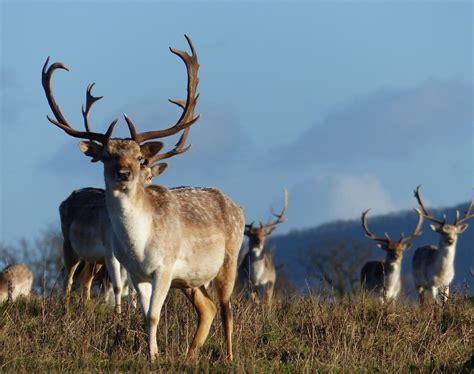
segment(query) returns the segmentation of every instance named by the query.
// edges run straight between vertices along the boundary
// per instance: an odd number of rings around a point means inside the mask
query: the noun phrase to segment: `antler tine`
[[[147,160],[147,164],[151,164],[155,162],[169,158],[186,152],[191,148],[191,144],[184,148],[184,143],[185,145],[191,127],[187,127],[183,132],[178,141],[175,145],[174,149],[162,154],[157,154]],[[183,100],[169,99],[170,102],[180,107],[185,111],[186,102]],[[192,117],[194,110],[188,112],[188,116]],[[199,94],[197,94],[194,99],[196,103],[199,96]]]
[[[418,214],[418,222],[414,232],[412,235],[405,237],[402,232],[401,237],[399,243],[403,243],[414,239],[422,234],[422,229],[421,231],[424,222],[424,218],[422,212],[417,208],[415,208],[415,210]]]
[[[130,130],[131,138],[138,143],[141,143],[147,140],[161,138],[170,136],[187,129],[195,123],[199,119],[200,115],[193,118],[194,111],[198,95],[196,95],[196,91],[199,81],[197,74],[198,74],[199,65],[197,55],[191,41],[187,35],[184,35],[190,47],[192,55],[189,55],[187,52],[171,48],[170,51],[182,59],[186,66],[188,78],[187,85],[187,97],[182,114],[175,125],[167,129],[163,130],[150,131],[141,133],[138,134],[133,123],[128,116],[124,115],[126,121]],[[176,101],[171,100],[171,102],[183,107],[181,104],[177,104]],[[184,138],[185,141],[187,135]]]
[[[84,126],[86,130],[86,131],[90,132],[89,117],[88,119],[89,113],[90,111],[95,102],[96,102],[103,98],[103,96],[99,96],[97,97],[93,96],[91,91],[95,84],[95,82],[88,85],[86,91],[86,102],[85,109],[83,104],[82,109],[82,113],[84,120]]]
[[[361,218],[363,229],[365,233],[366,237],[372,240],[381,242],[389,244],[390,240],[385,232],[386,238],[377,237],[369,230],[367,220],[367,216],[368,212],[372,209],[367,209],[367,210],[363,212]]]
[[[468,207],[463,216],[463,218],[459,219],[459,212],[458,212],[454,225],[458,225],[462,223],[463,223],[469,219],[474,217],[474,214],[471,213],[474,203],[474,198],[472,198]]]
[[[42,69],[42,85],[50,107],[56,120],[52,119],[49,115],[47,118],[49,121],[70,135],[77,138],[86,139],[93,141],[97,141],[105,145],[110,138],[113,130],[119,119],[112,121],[106,133],[104,134],[92,132],[86,128],[86,132],[75,130],[77,129],[72,128],[63,115],[53,95],[51,84],[53,74],[58,69],[69,70],[63,63],[57,62],[48,67],[50,57],[48,57]]]
[[[264,228],[268,229],[273,227],[284,222],[285,222],[285,220],[284,216],[288,208],[288,193],[286,189],[284,191],[284,205],[282,210],[280,214],[272,213],[277,219],[274,221],[267,224],[263,224],[261,223],[262,228]]]
[[[414,192],[415,199],[416,198],[424,216],[426,218],[443,226],[446,222],[446,218],[444,215],[444,221],[437,219],[429,213],[424,204],[421,197],[420,193],[420,189],[421,185],[420,186],[419,184]]]

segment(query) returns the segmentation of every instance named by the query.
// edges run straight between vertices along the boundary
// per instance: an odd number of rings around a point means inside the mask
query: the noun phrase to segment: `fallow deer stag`
[[[106,206],[105,195],[105,190],[96,188],[83,188],[72,192],[70,196],[60,204],[59,210],[63,237],[63,254],[65,270],[64,293],[67,298],[69,297],[75,271],[82,260],[85,264],[80,275],[80,282],[83,299],[90,300],[90,291],[94,276],[99,272],[104,263],[110,275],[114,291],[116,312],[121,313],[121,296],[126,278],[126,272],[122,269],[116,267],[117,261],[112,254],[112,238],[113,232]],[[144,185],[151,184],[152,178],[162,173],[166,168],[166,164],[161,163],[156,165],[149,164],[143,165],[140,171],[140,177]],[[86,106],[82,108],[85,130],[90,132],[89,113],[94,103],[102,98],[93,96],[91,92],[94,84],[87,86],[86,97]]]
[[[408,242],[414,239],[422,234],[423,218],[421,213],[417,208],[418,218],[418,222],[413,234],[405,237],[402,232],[398,242],[392,241],[387,233],[384,234],[385,237],[378,237],[368,230],[367,215],[370,209],[362,213],[362,226],[365,233],[366,237],[377,242],[377,247],[386,251],[386,258],[385,262],[379,261],[371,261],[366,263],[361,270],[361,286],[377,295],[382,303],[395,300],[398,296],[401,289],[401,267],[403,255],[405,251],[411,248],[412,244]]]
[[[438,246],[432,245],[420,247],[416,249],[412,262],[412,268],[415,285],[420,300],[420,304],[424,304],[424,294],[426,289],[430,290],[434,300],[438,302],[445,302],[449,295],[449,286],[454,277],[454,262],[456,246],[458,235],[463,233],[468,227],[466,221],[474,217],[471,211],[474,203],[474,199],[471,199],[470,203],[463,217],[461,219],[458,210],[453,224],[448,224],[445,214],[441,220],[431,215],[423,203],[420,193],[420,184],[416,189],[414,193],[422,211],[423,216],[432,222],[430,225],[431,229],[440,235]]]
[[[138,293],[139,301],[146,318],[146,322],[150,357],[152,361],[156,359],[158,352],[156,336],[162,305],[171,286],[181,289],[192,302],[199,316],[198,327],[188,353],[188,359],[195,359],[209,332],[216,310],[215,305],[203,285],[212,280],[219,299],[225,334],[228,360],[232,360],[232,339],[233,321],[230,299],[234,287],[238,253],[243,239],[244,221],[243,210],[219,190],[210,188],[180,188],[171,190],[161,186],[145,186],[140,179],[140,170],[143,164],[149,164],[150,160],[163,147],[161,142],[144,142],[148,140],[167,137],[187,129],[197,121],[199,117],[191,118],[197,100],[196,91],[198,80],[197,74],[199,65],[193,45],[186,35],[192,54],[174,49],[170,50],[184,61],[188,72],[187,95],[183,112],[176,124],[168,129],[138,133],[130,118],[124,114],[132,138],[124,139],[110,138],[117,120],[113,121],[105,134],[88,131],[82,132],[71,127],[63,116],[53,97],[49,81],[44,87],[52,111],[56,119],[47,118],[55,125],[74,137],[89,140],[80,142],[80,150],[94,160],[104,163],[105,193],[106,204],[113,230],[113,253],[127,270]],[[158,159],[171,157],[187,151],[190,146],[158,155]],[[52,64],[50,69],[65,68],[63,64]],[[181,135],[186,138],[188,131]]]
[[[6,300],[13,301],[19,297],[22,296],[28,297],[31,293],[33,281],[33,273],[25,264],[13,264],[5,267],[0,274],[0,304]]]
[[[288,207],[288,195],[285,189],[284,198],[284,206],[280,214],[274,214],[277,218],[272,222],[265,224],[261,222],[259,227],[253,227],[253,221],[250,225],[246,225],[244,233],[249,239],[249,249],[247,253],[244,257],[239,267],[238,275],[240,281],[247,293],[248,297],[257,302],[262,298],[265,304],[270,305],[272,300],[276,278],[276,270],[272,260],[272,256],[269,250],[265,246],[266,239],[275,229],[277,225],[285,221],[284,216]]]

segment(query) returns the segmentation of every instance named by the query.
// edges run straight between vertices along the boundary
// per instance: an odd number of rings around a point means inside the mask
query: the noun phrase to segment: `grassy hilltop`
[[[219,318],[215,321],[198,363],[185,362],[185,355],[196,326],[196,316],[190,305],[179,292],[171,292],[164,307],[160,323],[158,340],[160,357],[156,364],[149,365],[146,355],[146,337],[140,312],[126,307],[122,317],[115,316],[111,308],[94,300],[85,306],[75,299],[67,310],[62,298],[58,296],[6,304],[0,307],[0,371],[58,371],[141,371],[159,370],[163,372],[313,372],[318,369],[322,371],[367,372],[412,372],[469,371],[464,365],[474,352],[474,306],[468,298],[457,296],[443,307],[431,305],[424,309],[405,300],[395,306],[383,307],[363,294],[336,300],[328,296],[301,296],[278,298],[271,309],[249,303],[240,296],[234,299],[233,306],[235,322],[234,337],[235,360],[232,364],[223,360],[224,344],[222,328]]]

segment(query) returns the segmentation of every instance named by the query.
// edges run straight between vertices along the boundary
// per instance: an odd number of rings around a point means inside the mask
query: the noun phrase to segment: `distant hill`
[[[288,234],[271,237],[268,244],[270,248],[274,248],[274,262],[285,270],[292,282],[300,289],[306,287],[308,274],[304,264],[307,251],[324,241],[349,241],[366,242],[370,244],[370,240],[364,238],[360,220],[355,220],[332,222],[308,229],[292,231]],[[474,220],[473,218],[467,231],[459,236],[457,245],[455,261],[455,278],[452,284],[457,287],[468,285],[470,294],[474,294],[474,279],[470,274],[469,267],[474,264]],[[415,227],[418,218],[414,211],[402,211],[395,213],[379,216],[369,216],[369,226],[372,231],[381,235],[386,230],[394,240],[399,238],[399,234],[403,232],[408,235]],[[406,287],[405,292],[412,295],[415,293],[411,276],[411,261],[415,249],[420,246],[438,243],[439,235],[432,231],[427,220],[425,220],[422,236],[413,241],[413,246],[405,255],[403,260],[402,271]],[[446,212],[449,223],[453,220],[458,209],[463,214],[468,203],[449,208],[429,209],[435,216],[440,217]],[[385,252],[376,247],[373,241],[373,259],[385,259]]]

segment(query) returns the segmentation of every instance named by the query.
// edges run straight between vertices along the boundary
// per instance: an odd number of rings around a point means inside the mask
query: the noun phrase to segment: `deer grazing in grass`
[[[270,305],[272,300],[276,278],[276,270],[272,260],[272,256],[269,250],[265,246],[266,238],[274,231],[277,226],[285,221],[284,216],[288,207],[288,195],[285,189],[284,198],[284,206],[280,214],[274,214],[277,218],[272,222],[265,224],[261,222],[259,227],[254,227],[253,222],[245,227],[244,234],[248,237],[249,243],[248,245],[249,249],[247,253],[244,257],[239,267],[238,274],[240,283],[244,286],[248,297],[258,303],[262,298],[265,304]]]
[[[463,233],[468,227],[466,221],[474,217],[471,211],[474,203],[474,199],[471,199],[470,203],[462,218],[460,218],[459,211],[456,212],[456,217],[453,224],[447,224],[445,214],[442,220],[431,215],[423,203],[420,193],[420,189],[421,185],[419,185],[414,192],[424,217],[432,222],[430,225],[431,229],[440,235],[438,246],[432,245],[420,247],[416,249],[412,262],[413,277],[421,305],[424,303],[424,294],[427,289],[431,292],[432,296],[435,301],[444,303],[447,299],[449,295],[449,286],[454,277],[454,260],[458,235]]]
[[[366,289],[375,293],[379,298],[382,303],[395,300],[398,296],[401,289],[401,267],[404,252],[413,246],[409,242],[422,234],[423,218],[421,213],[417,208],[418,218],[418,222],[413,234],[405,237],[402,232],[398,242],[392,241],[386,232],[383,237],[378,237],[369,230],[367,220],[367,215],[370,209],[362,213],[362,226],[365,233],[366,237],[377,242],[377,247],[386,251],[386,258],[385,262],[379,261],[371,261],[366,263],[361,270],[361,285]]]
[[[0,274],[0,303],[7,301],[13,301],[21,296],[28,297],[31,293],[33,281],[33,273],[25,264],[13,264],[5,267]]]
[[[112,238],[113,232],[106,206],[105,195],[105,190],[96,188],[83,188],[72,192],[70,196],[60,204],[59,208],[61,225],[63,236],[63,254],[65,270],[64,291],[65,297],[69,297],[75,271],[82,260],[85,264],[80,275],[80,286],[83,298],[89,301],[91,285],[95,276],[105,264],[112,281],[115,298],[116,312],[121,313],[121,295],[126,277],[126,273],[123,268],[118,272],[114,266],[117,262],[112,253]],[[140,171],[140,176],[144,185],[151,184],[152,178],[162,173],[166,168],[166,164],[161,163],[156,165],[143,165]],[[94,103],[103,97],[93,97],[91,91],[94,84],[87,86],[86,99],[86,107],[82,109],[86,131],[90,131],[89,113]]]
[[[114,255],[127,270],[138,294],[139,303],[145,316],[150,358],[154,362],[158,354],[156,335],[162,307],[170,287],[180,288],[193,304],[198,314],[198,327],[187,355],[188,359],[196,359],[200,349],[206,339],[217,310],[204,285],[212,280],[219,300],[225,335],[228,360],[233,360],[232,341],[233,320],[230,299],[234,287],[238,255],[243,238],[244,224],[243,210],[219,190],[211,188],[185,188],[169,189],[157,185],[145,186],[140,177],[140,169],[154,158],[159,159],[172,157],[189,150],[183,146],[191,125],[197,121],[199,116],[192,118],[197,99],[196,90],[198,82],[198,58],[191,42],[186,35],[192,54],[171,48],[172,52],[184,61],[188,76],[186,101],[181,105],[185,109],[176,124],[167,129],[138,133],[130,118],[124,114],[131,137],[126,139],[110,138],[117,120],[113,121],[105,134],[88,131],[79,131],[71,127],[62,114],[53,96],[50,83],[52,73],[57,69],[66,69],[62,63],[53,64],[46,72],[45,94],[55,119],[48,117],[51,122],[71,136],[88,140],[79,142],[81,151],[96,161],[100,161],[104,164],[105,200],[114,234],[112,246]],[[171,136],[183,130],[181,146],[163,154],[158,154],[164,143],[149,140]]]

